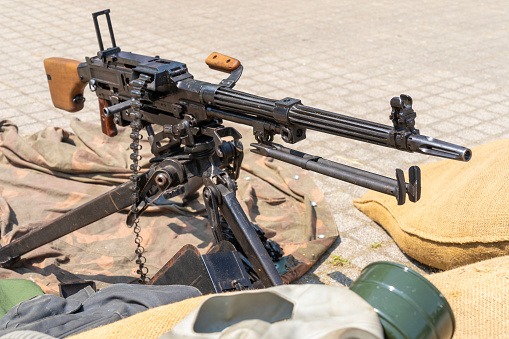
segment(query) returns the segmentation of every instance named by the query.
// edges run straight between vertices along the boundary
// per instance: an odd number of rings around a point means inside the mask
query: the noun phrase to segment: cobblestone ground
[[[9,119],[18,124],[21,133],[28,135],[47,126],[68,126],[71,116],[87,121],[99,121],[96,99],[90,92],[86,92],[88,106],[79,113],[71,114],[52,108],[42,61],[55,55],[84,61],[84,56],[94,56],[98,49],[90,13],[110,7],[117,44],[124,50],[185,62],[196,79],[217,82],[224,76],[207,68],[203,61],[211,52],[216,51],[241,59],[245,73],[235,89],[277,99],[289,96],[301,99],[305,104],[389,125],[390,99],[402,93],[412,96],[417,114],[417,126],[423,134],[471,147],[509,135],[509,89],[508,85],[509,27],[509,8],[504,1],[441,0],[415,1],[406,0],[350,1],[212,1],[120,1],[108,5],[100,1],[0,1],[0,119]],[[402,253],[385,231],[353,207],[352,199],[363,195],[366,190],[315,174],[314,179],[327,196],[340,233],[340,238],[318,264],[299,281],[346,286],[359,275],[361,269],[370,262],[381,260],[395,261],[426,272]],[[308,139],[296,145],[301,150],[387,176],[394,177],[394,169],[435,160],[422,155],[408,154],[310,131]]]

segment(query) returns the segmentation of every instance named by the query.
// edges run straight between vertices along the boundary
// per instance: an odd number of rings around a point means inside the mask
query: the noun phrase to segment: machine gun
[[[283,284],[273,263],[282,255],[279,246],[265,238],[261,230],[254,228],[241,208],[235,194],[243,153],[240,133],[236,129],[222,125],[224,120],[251,126],[257,142],[252,144],[252,152],[279,160],[347,182],[394,196],[399,204],[404,204],[407,195],[412,203],[420,199],[420,169],[416,166],[410,167],[408,184],[401,169],[396,169],[396,178],[392,179],[288,148],[274,143],[274,135],[279,134],[284,142],[291,144],[304,140],[308,129],[410,152],[415,152],[467,162],[471,157],[471,151],[467,148],[421,135],[415,127],[416,114],[412,108],[412,99],[405,94],[390,100],[392,127],[303,105],[300,100],[292,98],[276,100],[253,95],[232,89],[242,74],[243,67],[238,60],[214,52],[205,60],[210,68],[230,74],[227,78],[216,84],[195,80],[184,63],[121,51],[116,45],[108,10],[92,14],[100,49],[96,57],[87,58],[85,63],[61,58],[45,59],[45,66],[53,103],[58,108],[73,112],[79,111],[84,105],[83,89],[88,84],[99,100],[102,131],[109,136],[117,135],[116,126],[130,126],[132,171],[130,181],[14,241],[0,250],[0,266],[7,267],[25,253],[129,206],[127,224],[135,229],[140,279],[144,282],[147,275],[140,238],[138,220],[143,212],[158,199],[169,199],[181,195],[190,200],[203,185],[204,202],[216,244],[213,252],[224,253],[227,249],[240,251],[242,255],[219,259],[245,264],[250,279],[232,279],[215,287],[216,291],[247,288],[258,278],[265,287]],[[140,132],[146,130],[154,157],[147,172],[140,174]],[[100,15],[106,15],[112,47],[104,48],[98,21]],[[185,258],[185,251],[178,255]]]

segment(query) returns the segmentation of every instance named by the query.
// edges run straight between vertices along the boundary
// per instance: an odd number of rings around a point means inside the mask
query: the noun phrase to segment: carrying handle
[[[229,77],[221,81],[219,85],[224,87],[233,88],[240,77],[242,73],[243,68],[239,60],[227,56],[216,52],[214,52],[209,55],[205,61],[208,66],[212,69],[227,73],[231,73]]]
[[[234,58],[229,57],[220,53],[214,52],[209,55],[205,61],[208,66],[213,69],[224,72],[230,73],[237,69],[241,65],[240,61]]]

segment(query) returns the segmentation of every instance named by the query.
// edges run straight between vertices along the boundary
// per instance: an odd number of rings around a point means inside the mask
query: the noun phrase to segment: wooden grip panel
[[[75,60],[62,58],[49,58],[44,60],[44,65],[48,80],[52,101],[55,107],[71,112],[76,112],[82,109],[84,100],[79,100],[83,98],[83,93],[86,83],[81,82],[78,73],[77,68],[80,62]]]
[[[205,61],[207,65],[211,68],[221,71],[229,73],[237,69],[240,65],[240,61],[238,60],[216,52],[211,53]]]
[[[109,106],[107,101],[99,98],[98,100],[99,102],[99,106],[102,132],[110,137],[116,136],[118,132],[115,124],[113,120],[113,115],[109,115],[107,118],[104,113],[104,108]]]

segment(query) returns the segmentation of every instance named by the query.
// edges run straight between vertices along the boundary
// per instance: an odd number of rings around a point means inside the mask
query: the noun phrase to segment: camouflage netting
[[[110,138],[101,133],[99,126],[74,120],[71,124],[73,134],[60,128],[48,128],[27,138],[20,137],[15,125],[8,121],[0,121],[0,221],[1,245],[6,244],[44,222],[55,218],[126,181],[130,173],[129,130],[120,129],[118,137]],[[253,154],[246,150],[239,181],[237,196],[248,217],[265,231],[267,237],[281,244],[286,255],[291,255],[300,262],[282,277],[287,283],[303,275],[334,241],[338,235],[334,220],[321,192],[302,169]],[[95,280],[99,288],[111,283],[130,282],[136,278],[134,232],[125,225],[127,211],[122,211],[65,236],[25,255],[20,263],[12,270],[0,269],[0,278],[26,278],[34,280],[48,293],[58,293],[58,281],[67,279],[70,272],[85,280]],[[155,273],[185,244],[196,245],[204,254],[212,244],[212,235],[208,226],[205,209],[200,198],[184,206],[177,200],[169,206],[149,208],[140,220],[149,276]],[[150,156],[148,143],[144,141],[142,166],[147,169]],[[241,130],[244,146],[253,141],[250,130]]]

